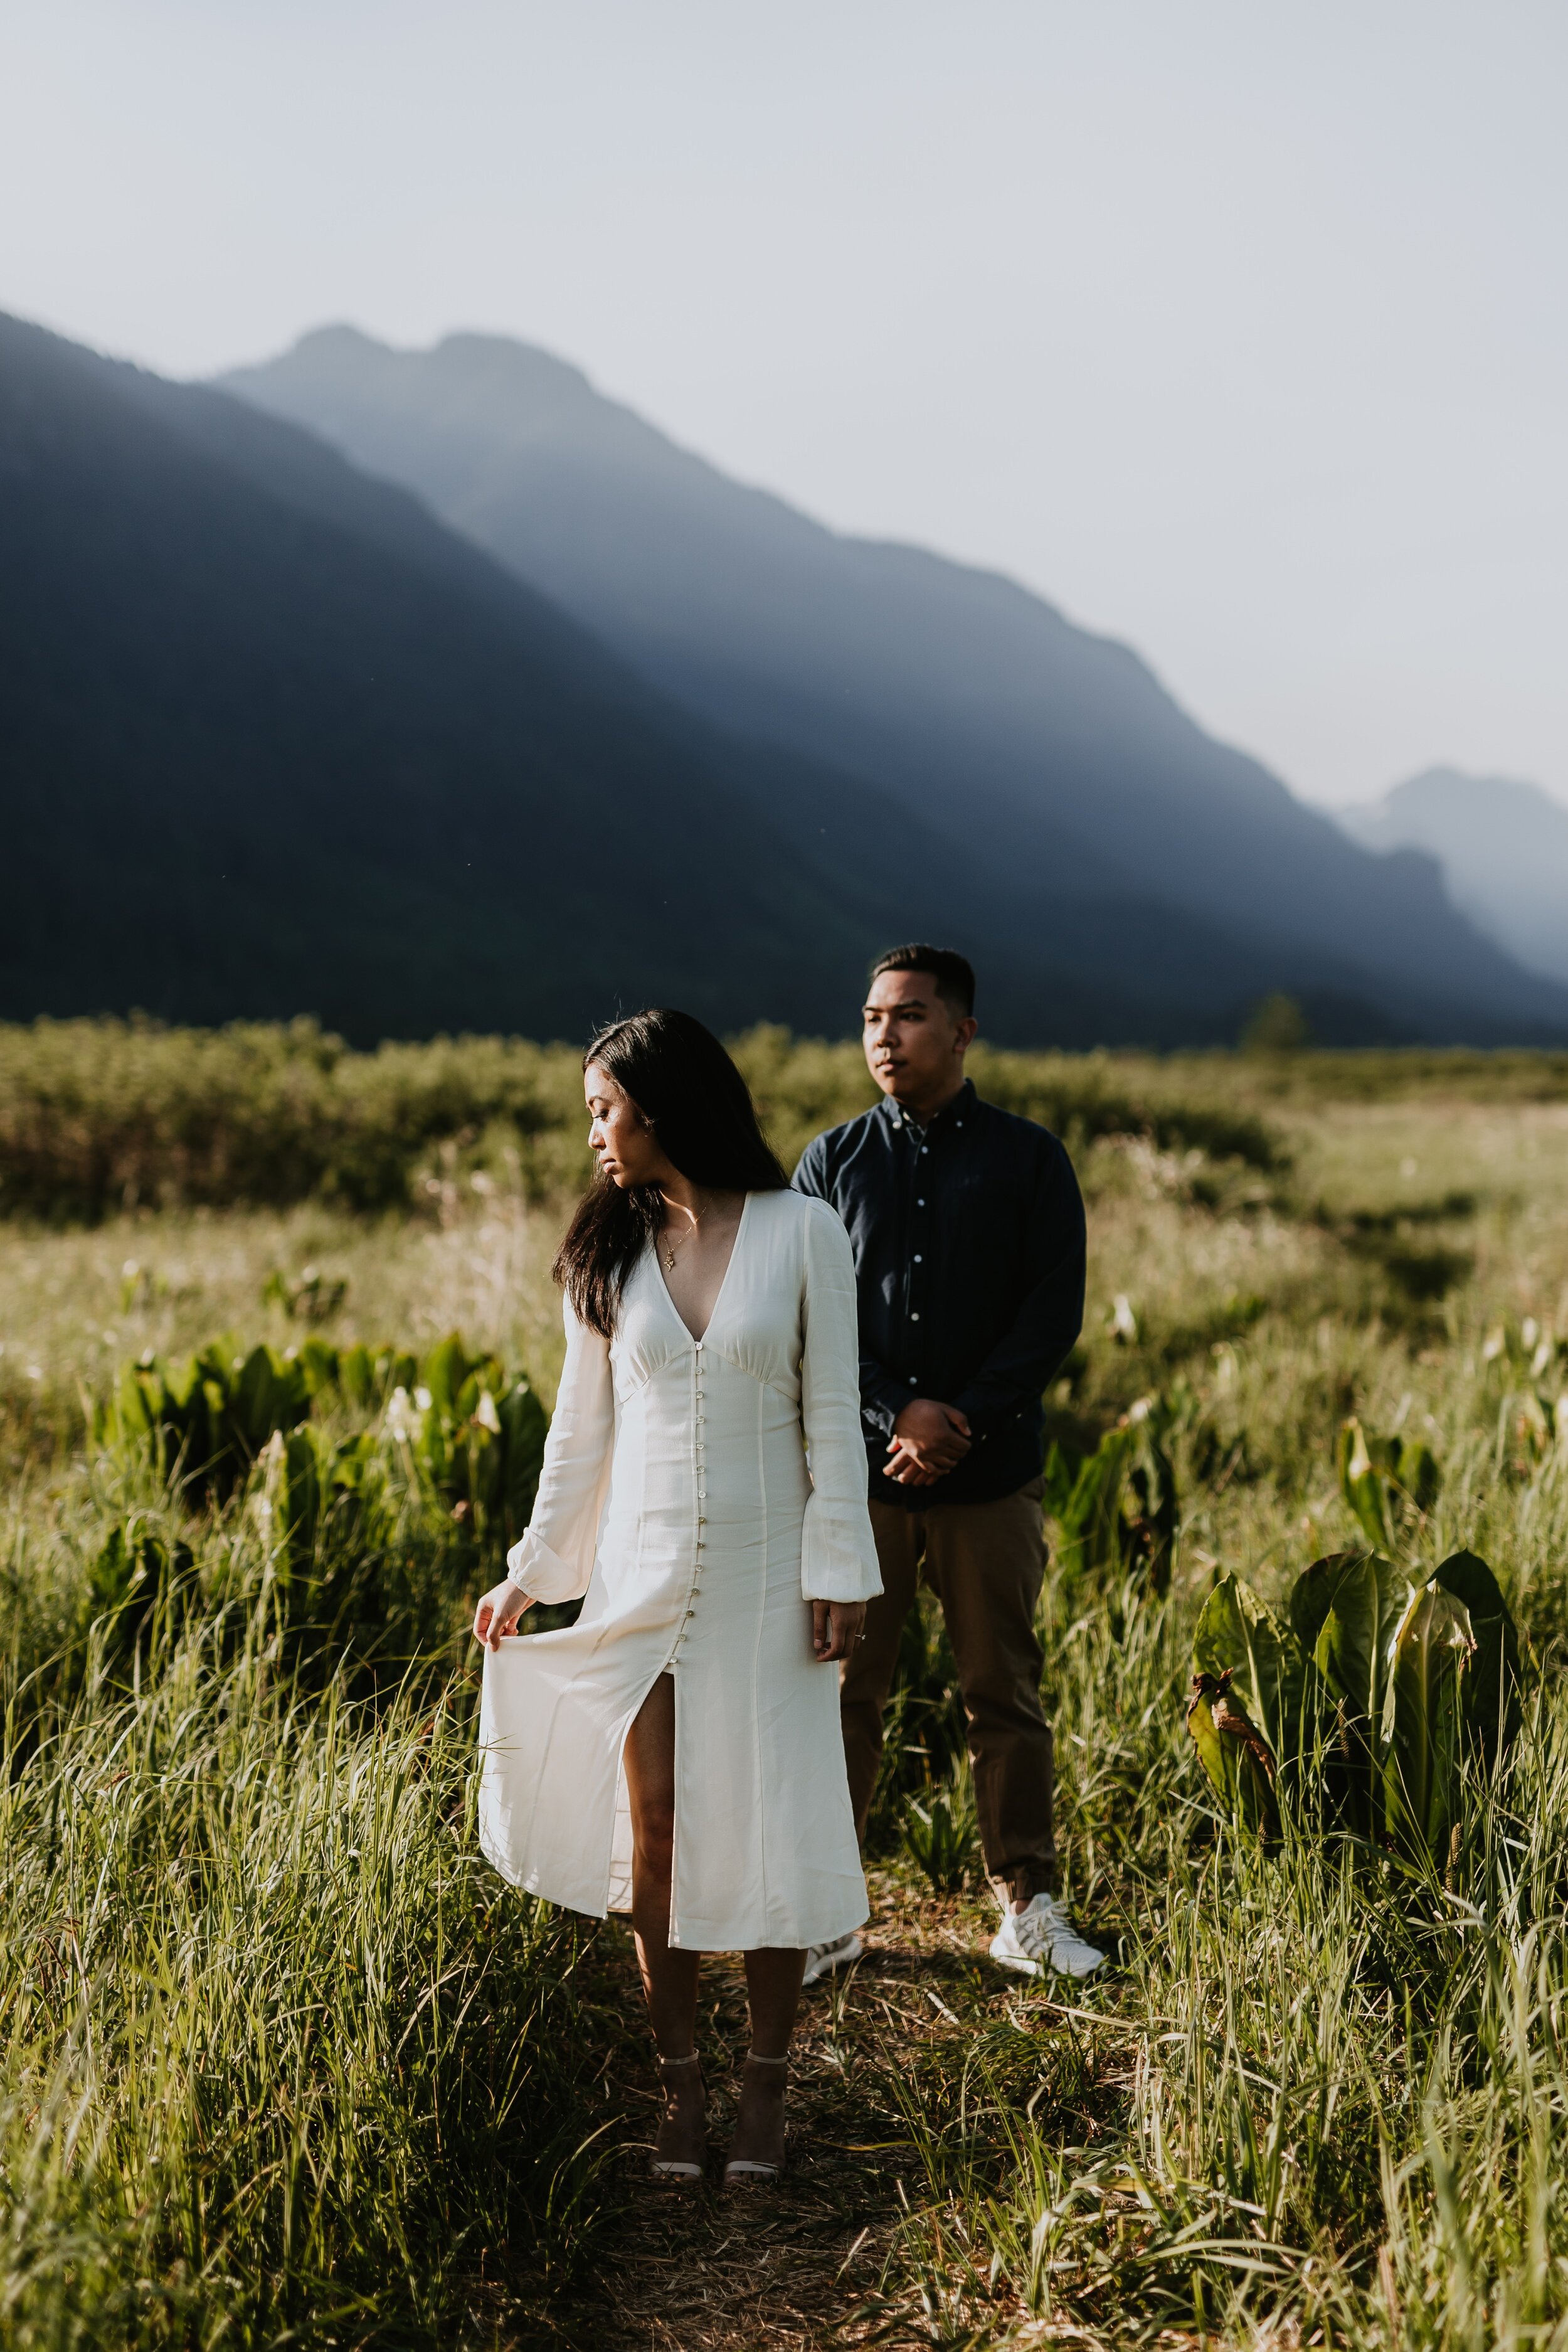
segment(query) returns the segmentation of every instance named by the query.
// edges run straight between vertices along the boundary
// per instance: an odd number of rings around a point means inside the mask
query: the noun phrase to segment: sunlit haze
[[[26,0],[0,15],[0,306],[171,373],[193,374],[268,355],[308,327],[340,319],[409,344],[464,325],[509,332],[553,349],[704,455],[846,529],[914,540],[1014,573],[1086,623],[1133,641],[1197,717],[1320,800],[1360,800],[1432,761],[1533,779],[1568,797],[1568,326],[1562,224],[1568,215],[1568,11],[1541,0],[1258,5],[1239,0],[804,0],[763,9],[749,0]]]

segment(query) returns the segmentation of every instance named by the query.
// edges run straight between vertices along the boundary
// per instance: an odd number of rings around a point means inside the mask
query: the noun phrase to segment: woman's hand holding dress
[[[509,1580],[504,1580],[481,1597],[477,1604],[473,1627],[474,1639],[494,1651],[498,1650],[501,1640],[512,1633],[523,1613],[533,1604],[532,1598]]]

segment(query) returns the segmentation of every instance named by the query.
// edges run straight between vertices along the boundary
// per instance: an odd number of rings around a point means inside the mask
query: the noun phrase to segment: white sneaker
[[[1006,1968],[1033,1977],[1049,1968],[1076,1978],[1086,1978],[1103,1963],[1106,1955],[1077,1935],[1065,1906],[1054,1896],[1039,1893],[1021,1912],[1007,1907],[1000,1929],[989,1946],[989,1955]]]
[[[809,1986],[839,1969],[851,1965],[863,1955],[863,1946],[858,1933],[852,1931],[835,1941],[813,1946],[808,1948],[802,1980],[802,1987]]]

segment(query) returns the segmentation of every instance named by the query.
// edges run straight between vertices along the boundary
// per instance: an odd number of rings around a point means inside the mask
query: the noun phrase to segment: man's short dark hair
[[[872,982],[887,972],[917,971],[931,976],[938,997],[959,1019],[973,1016],[976,986],[974,971],[967,958],[954,950],[918,942],[897,947],[883,954],[873,966],[870,976]]]

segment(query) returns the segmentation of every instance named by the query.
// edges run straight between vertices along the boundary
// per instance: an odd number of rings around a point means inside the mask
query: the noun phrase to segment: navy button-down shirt
[[[819,1136],[808,1146],[794,1176],[795,1188],[831,1202],[848,1229],[859,1286],[862,1406],[873,1499],[924,1509],[935,1503],[992,1501],[1019,1489],[1041,1473],[1042,1394],[1068,1356],[1082,1328],[1085,1276],[1085,1220],[1080,1191],[1065,1148],[1047,1129],[982,1101],[967,1080],[958,1097],[924,1128],[889,1097],[859,1118]],[[930,1486],[906,1487],[883,1475],[894,1419],[904,1402],[917,1396],[950,1403],[967,1414],[975,1442],[956,1468]]]

